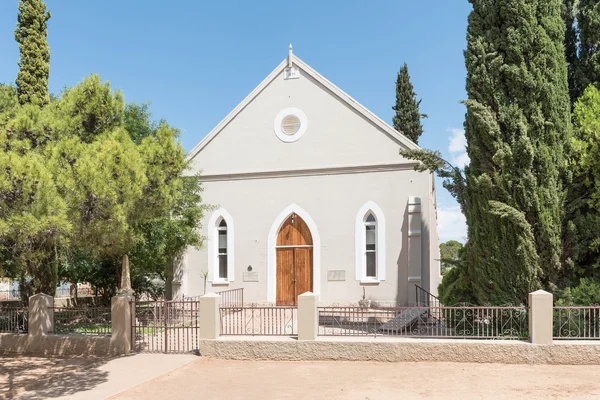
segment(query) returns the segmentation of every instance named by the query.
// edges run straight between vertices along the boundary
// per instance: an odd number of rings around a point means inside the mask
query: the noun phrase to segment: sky
[[[363,105],[390,124],[393,116],[396,75],[401,65],[406,61],[417,96],[422,99],[421,112],[428,114],[419,144],[425,148],[439,150],[446,159],[460,166],[467,164],[463,126],[465,109],[460,102],[466,98],[463,50],[466,46],[467,17],[471,7],[467,0],[277,1],[241,1],[87,0],[83,1],[45,0],[52,17],[48,22],[48,40],[51,52],[50,91],[58,95],[63,88],[73,86],[93,72],[122,91],[127,101],[150,102],[150,109],[156,119],[163,118],[182,131],[181,139],[184,150],[189,151],[266,77],[287,55],[288,44],[292,43],[296,55]],[[19,49],[14,39],[18,0],[0,0],[0,83],[14,82],[18,68]],[[466,226],[457,204],[438,179],[436,185],[438,197],[438,229],[441,241],[466,239]]]

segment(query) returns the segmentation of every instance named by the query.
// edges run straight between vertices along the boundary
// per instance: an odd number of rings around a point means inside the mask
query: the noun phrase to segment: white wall
[[[228,287],[208,285],[208,292],[243,287],[245,301],[267,301],[267,243],[269,231],[276,217],[290,204],[295,203],[309,214],[317,226],[321,240],[321,287],[320,300],[325,303],[358,301],[362,294],[362,286],[355,278],[355,216],[363,204],[370,200],[378,204],[386,217],[386,280],[376,285],[365,285],[368,299],[407,304],[407,202],[409,196],[421,196],[423,200],[428,199],[430,189],[428,175],[409,170],[340,175],[210,182],[205,184],[204,201],[226,209],[235,222],[235,280]],[[203,281],[201,271],[208,268],[208,247],[211,243],[207,243],[202,250],[190,249],[185,257],[188,273],[188,295],[200,295],[203,291]],[[423,238],[422,260],[424,269],[428,269],[430,264],[430,207],[423,207]],[[243,274],[249,265],[258,273],[260,282],[243,282]],[[327,270],[345,270],[345,281],[327,281]],[[210,217],[210,212],[203,222],[203,235],[208,236],[206,223]],[[423,287],[428,287],[428,282],[423,282]]]

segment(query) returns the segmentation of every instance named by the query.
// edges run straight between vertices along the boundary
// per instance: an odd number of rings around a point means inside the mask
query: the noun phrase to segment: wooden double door
[[[297,299],[300,294],[313,290],[313,247],[312,236],[308,227],[304,221],[296,214],[292,214],[283,224],[278,234],[276,246],[276,274],[277,278],[276,291],[276,304],[279,306],[290,306],[297,305]]]

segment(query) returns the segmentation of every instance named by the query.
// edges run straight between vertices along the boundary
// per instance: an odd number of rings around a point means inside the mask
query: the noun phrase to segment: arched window
[[[218,234],[218,251],[217,255],[218,259],[218,280],[227,280],[228,276],[227,269],[227,224],[225,220],[222,218],[217,228]]]
[[[361,207],[356,216],[355,230],[356,274],[356,280],[366,283],[375,283],[385,280],[386,273],[385,252],[385,219],[381,208],[373,202],[369,201]]]
[[[377,276],[377,221],[371,212],[367,214],[364,222],[365,234],[365,276],[368,278],[376,278]]]
[[[208,281],[215,285],[225,285],[234,280],[234,229],[232,217],[225,209],[220,208],[212,214],[208,224],[208,239],[207,243],[208,251]]]

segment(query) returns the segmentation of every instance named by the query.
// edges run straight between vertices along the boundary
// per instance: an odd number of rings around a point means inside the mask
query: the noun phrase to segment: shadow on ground
[[[72,395],[79,392],[91,389],[108,380],[108,372],[99,370],[98,367],[106,363],[109,359],[82,359],[48,358],[0,355],[0,399],[12,399],[22,394],[18,399],[26,399],[30,400],[45,399]]]

